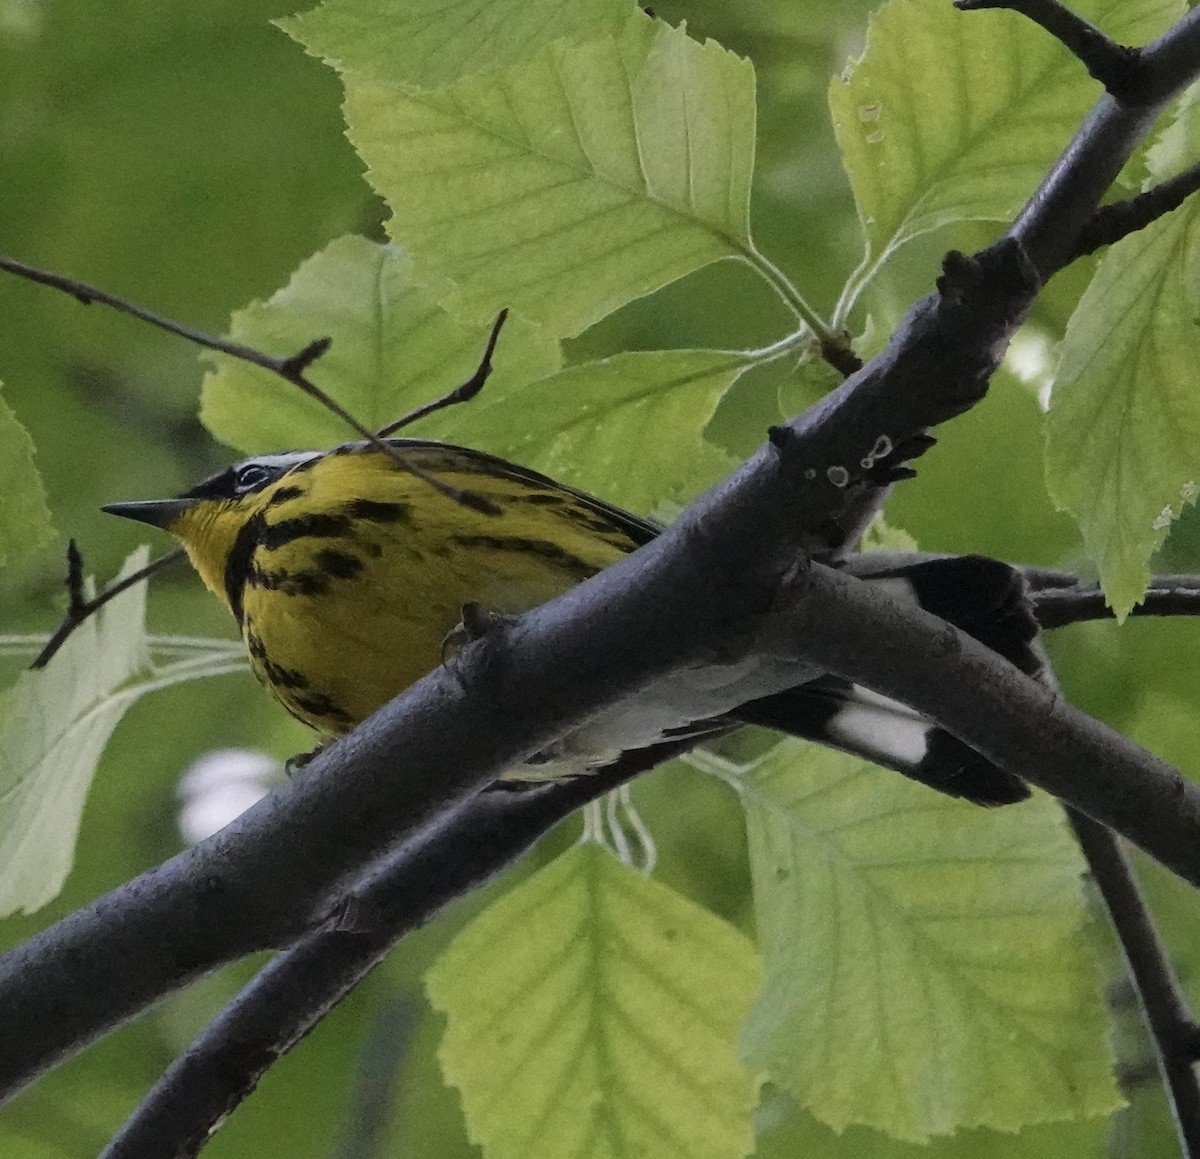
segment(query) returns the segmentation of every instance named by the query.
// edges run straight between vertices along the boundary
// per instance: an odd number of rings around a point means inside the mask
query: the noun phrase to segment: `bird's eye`
[[[235,475],[235,487],[240,492],[245,492],[251,490],[267,481],[272,476],[272,471],[267,466],[257,463],[251,463],[240,468]]]

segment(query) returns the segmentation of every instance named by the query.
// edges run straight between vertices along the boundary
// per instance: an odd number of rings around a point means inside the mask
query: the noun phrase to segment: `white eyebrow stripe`
[[[234,465],[235,472],[247,466],[254,465],[262,466],[271,469],[289,469],[300,464],[322,456],[326,452],[318,451],[294,451],[268,454],[250,457]]]

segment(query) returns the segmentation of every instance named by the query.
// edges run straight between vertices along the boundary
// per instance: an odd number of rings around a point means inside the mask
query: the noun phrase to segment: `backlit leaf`
[[[82,810],[100,755],[120,718],[139,693],[138,682],[150,668],[144,628],[145,582],[116,597],[78,628],[44,669],[23,673],[15,685],[0,696],[0,730],[7,740],[0,754],[0,916],[37,909],[58,894],[72,864]],[[140,548],[127,559],[121,576],[146,565],[149,549]]]
[[[34,462],[34,446],[27,432],[4,401],[0,397],[0,497],[0,566],[34,552],[52,537],[53,531],[44,488]]]
[[[6,739],[0,751],[0,917],[22,910],[29,914],[57,896],[71,868],[84,804],[101,756],[115,727],[132,703],[146,693],[191,680],[243,671],[247,667],[241,643],[217,639],[147,637],[144,624],[146,582],[140,581],[105,604],[81,623],[42,669],[24,672],[12,687],[0,694],[0,732]],[[150,554],[144,546],[129,555],[115,582],[145,566]],[[161,663],[152,660],[151,651],[164,657]]]
[[[959,12],[946,0],[889,0],[870,20],[867,50],[830,84],[829,99],[839,146],[867,237],[867,254],[848,291],[851,299],[893,251],[912,238],[959,220],[1010,220],[1035,188],[1101,90],[1099,85],[1059,42],[1024,17],[1010,12]],[[1153,37],[1186,9],[1178,0],[1086,0],[1071,7],[1121,43],[1140,43]]]
[[[572,335],[623,304],[718,258],[750,255],[748,207],[755,134],[754,83],[752,65],[710,41],[701,45],[683,33],[636,13],[620,35],[580,43],[556,42],[509,69],[466,79],[443,90],[420,90],[348,72],[346,114],[351,139],[369,166],[368,178],[392,208],[391,235],[411,250],[422,278],[447,278],[455,287],[445,300],[455,312],[481,318],[508,305],[556,335]]]
[[[1191,202],[1109,248],[1068,326],[1051,398],[1046,459],[1047,483],[1052,499],[1077,520],[1111,606],[1122,616],[1142,599],[1149,577],[1149,559],[1183,509],[1200,491],[1200,403],[1195,388],[1195,370],[1200,361],[1200,213]]]
[[[1097,971],[1083,937],[1082,861],[1058,806],[1046,798],[990,811],[945,797],[851,757],[788,740],[739,782],[747,811],[759,928],[766,958],[764,987],[745,1027],[746,1057],[836,1131],[859,1123],[911,1142],[978,1126],[1010,1131],[1038,1123],[1108,1114],[1118,1105]]]
[[[654,1156],[658,1159],[738,1159],[753,1147],[751,1112],[757,1100],[757,1082],[737,1059],[737,1033],[757,981],[757,955],[742,935],[690,901],[618,862],[597,845],[576,847],[492,905],[458,936],[426,976],[430,998],[449,1020],[440,1055],[445,1075],[461,1094],[471,1135],[489,1159],[543,1159]]]
[[[374,0],[326,0],[314,10],[276,23],[310,50],[343,71],[425,87],[442,86],[476,72],[506,67],[557,39],[592,37],[619,32],[635,6],[628,0],[577,0],[567,5],[558,0],[407,0],[391,4]]]
[[[746,367],[745,360],[731,353],[697,350],[625,353],[597,362],[568,368],[539,381],[509,390],[489,388],[477,403],[446,415],[444,423],[430,427],[451,441],[466,442],[547,473],[555,478],[646,515],[654,512],[663,503],[688,499],[729,472],[735,464],[733,458],[704,439],[703,433],[721,397]]]
[[[235,314],[230,335],[236,340],[280,356],[297,352],[316,338],[331,337],[333,346],[309,369],[308,376],[368,428],[377,430],[409,410],[444,394],[474,373],[485,348],[490,322],[470,326],[453,319],[411,281],[408,258],[398,249],[350,236],[336,240],[300,266],[288,284],[264,303],[254,303]],[[342,420],[293,385],[258,368],[222,355],[209,355],[216,368],[205,379],[201,418],[215,436],[247,453],[305,447],[324,448],[358,437]],[[489,390],[526,382],[556,370],[561,363],[557,342],[540,336],[517,318],[508,319],[494,357],[495,370]]]

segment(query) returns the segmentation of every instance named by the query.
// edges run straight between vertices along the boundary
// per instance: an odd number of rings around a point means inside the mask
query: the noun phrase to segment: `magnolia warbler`
[[[352,442],[327,450],[269,454],[243,460],[174,499],[111,504],[103,510],[165,529],[181,539],[204,584],[229,607],[240,629],[254,673],[293,715],[328,739],[342,735],[440,662],[446,638],[472,603],[499,614],[518,614],[556,596],[657,536],[660,526],[513,463],[467,448],[423,440],[390,439],[415,474],[371,442]],[[753,722],[855,753],[951,794],[989,805],[1022,800],[1028,787],[906,707],[810,668],[797,668],[795,687],[764,696],[752,672],[682,673],[607,712],[508,777],[539,780],[583,773],[662,739]],[[1031,673],[1040,665],[1032,644],[1036,632],[1019,573],[1004,564],[976,556],[897,563],[861,554],[843,565],[872,580],[900,586],[929,610],[964,629]],[[455,499],[456,490],[484,500],[470,505]]]

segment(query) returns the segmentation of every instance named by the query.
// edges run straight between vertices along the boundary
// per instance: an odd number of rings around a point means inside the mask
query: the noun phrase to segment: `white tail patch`
[[[883,762],[911,768],[918,766],[928,753],[928,737],[934,725],[904,705],[856,684],[848,702],[826,723],[825,730],[831,740],[867,757],[876,757]]]

